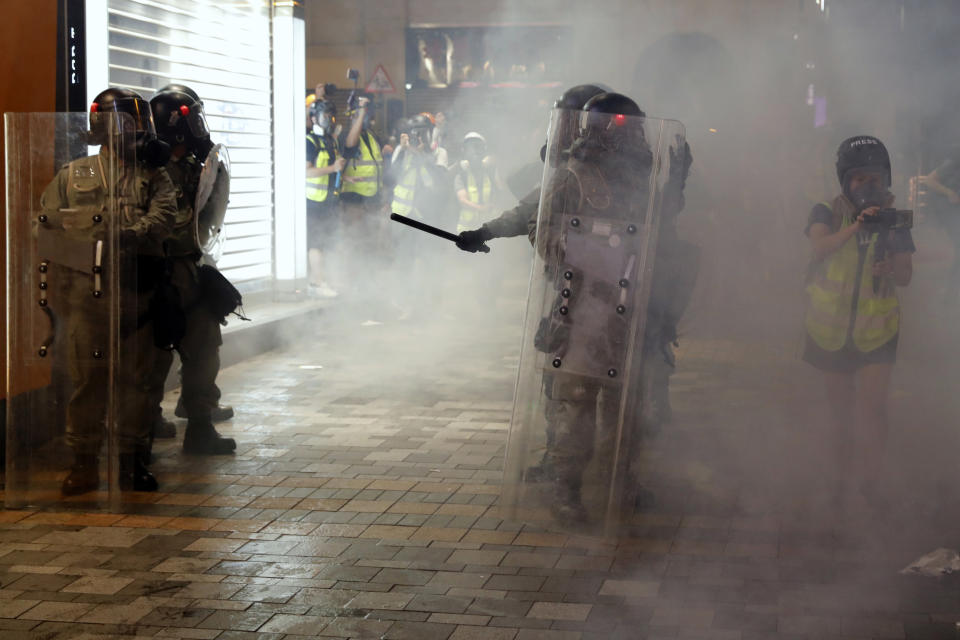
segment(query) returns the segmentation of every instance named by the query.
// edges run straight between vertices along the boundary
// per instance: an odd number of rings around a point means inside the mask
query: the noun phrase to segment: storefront
[[[304,73],[304,34],[302,0],[92,0],[69,2],[65,4],[60,82],[68,96],[63,102],[73,110],[89,105],[95,95],[108,86],[130,87],[148,98],[167,83],[186,83],[202,97],[214,140],[229,147],[232,170],[231,198],[225,226],[226,244],[218,266],[244,293],[293,291],[306,273],[305,218],[302,172],[304,151],[300,141],[304,118],[302,88]]]

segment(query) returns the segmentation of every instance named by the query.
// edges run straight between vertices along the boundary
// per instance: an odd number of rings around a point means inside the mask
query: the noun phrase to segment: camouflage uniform
[[[109,302],[112,294],[120,297],[120,341],[114,374],[119,445],[121,454],[144,452],[149,444],[149,376],[152,360],[158,352],[153,343],[152,324],[140,321],[149,307],[150,287],[148,267],[163,258],[162,244],[172,228],[176,210],[175,190],[164,169],[149,170],[140,165],[128,166],[117,164],[116,176],[103,169],[111,161],[104,151],[100,155],[77,159],[64,167],[42,193],[41,208],[53,223],[51,233],[61,235],[63,241],[90,256],[97,241],[105,239],[104,226],[119,232],[122,243],[119,257],[122,282],[112,282],[104,275],[101,285],[104,296],[94,298],[94,275],[51,259],[50,266],[55,298],[51,303],[52,310],[61,320],[62,337],[67,343],[68,370],[75,389],[67,405],[67,441],[77,455],[97,456],[104,433],[104,417],[107,412],[111,314]],[[112,213],[120,219],[104,219]]]

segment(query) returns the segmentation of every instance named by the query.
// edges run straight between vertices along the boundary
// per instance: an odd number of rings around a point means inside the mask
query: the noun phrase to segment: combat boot
[[[120,460],[120,475],[119,480],[121,490],[127,491],[152,492],[157,491],[159,483],[147,467],[144,454],[134,453],[136,454],[122,454]]]
[[[99,486],[98,459],[96,455],[88,455],[76,454],[74,463],[61,488],[62,495],[67,496],[77,495],[96,490]]]
[[[553,500],[550,505],[550,510],[553,516],[562,524],[582,524],[588,520],[588,513],[581,500],[580,486],[557,479],[555,482]]]
[[[537,483],[549,481],[554,475],[551,462],[546,452],[539,463],[527,467],[524,477],[524,481],[530,483]]]
[[[234,416],[234,410],[232,406],[225,406],[217,405],[212,408],[210,412],[210,418],[211,422],[216,423],[232,419]],[[190,418],[181,397],[175,409],[175,416],[182,418]]]
[[[184,453],[195,455],[219,455],[232,454],[236,448],[235,439],[221,436],[210,421],[190,421],[187,425],[184,436],[183,449]]]
[[[164,418],[161,413],[156,419],[153,426],[153,438],[158,439],[171,439],[176,437],[176,427],[173,422]]]
[[[234,410],[232,406],[224,406],[216,405],[211,411],[211,422],[216,423],[232,419],[234,416]]]

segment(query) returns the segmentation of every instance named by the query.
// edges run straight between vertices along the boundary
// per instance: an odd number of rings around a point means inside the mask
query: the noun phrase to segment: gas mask
[[[478,166],[482,163],[483,159],[486,154],[486,150],[483,145],[472,141],[464,145],[464,158],[469,161],[471,165]]]
[[[150,132],[144,131],[136,133],[136,150],[137,158],[150,168],[157,168],[164,167],[169,161],[171,154],[171,149],[168,144],[160,140]]]
[[[430,148],[432,133],[428,128],[414,128],[409,135],[411,145],[416,148],[421,148],[424,150],[429,150]]]
[[[887,188],[879,185],[873,182],[869,182],[860,186],[855,189],[848,189],[847,196],[857,209],[857,211],[862,211],[871,207],[882,207],[887,203],[891,195]]]

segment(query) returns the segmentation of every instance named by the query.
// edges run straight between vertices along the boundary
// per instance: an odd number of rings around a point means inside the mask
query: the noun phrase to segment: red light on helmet
[[[616,114],[613,118],[614,123],[618,126],[619,126],[623,125],[626,121],[626,116],[623,114]]]
[[[90,111],[92,113],[97,113],[99,110],[99,104],[95,102],[91,104]]]
[[[181,105],[179,109],[181,115],[185,116],[189,115],[190,109],[185,105]]]

